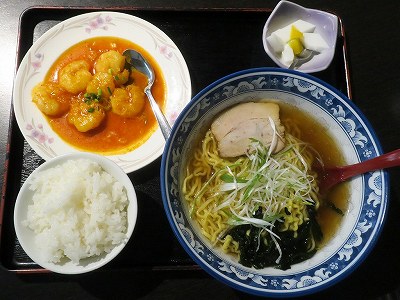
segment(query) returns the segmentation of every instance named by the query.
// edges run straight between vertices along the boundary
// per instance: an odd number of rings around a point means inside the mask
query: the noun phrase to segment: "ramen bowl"
[[[17,238],[22,248],[33,261],[46,270],[62,274],[78,274],[90,272],[102,267],[111,262],[124,248],[128,242],[135,228],[138,210],[135,190],[128,176],[117,164],[103,156],[83,152],[58,156],[44,163],[34,170],[21,187],[16,200],[14,211],[14,225]],[[54,261],[52,257],[58,257],[60,261]],[[80,256],[79,261],[73,259]]]
[[[198,93],[184,109],[176,121],[162,157],[161,178],[162,197],[167,217],[174,233],[182,246],[195,262],[212,276],[231,287],[252,294],[271,297],[292,297],[310,294],[329,287],[342,280],[357,268],[366,257],[374,246],[381,231],[387,211],[388,177],[386,171],[377,171],[359,176],[348,182],[348,203],[336,232],[312,257],[302,262],[294,264],[287,271],[272,267],[258,269],[242,266],[236,257],[226,254],[217,247],[212,245],[200,232],[198,225],[190,215],[188,206],[182,194],[182,184],[186,171],[186,165],[192,154],[195,146],[203,138],[211,123],[221,112],[234,105],[245,102],[255,102],[265,99],[275,102],[292,106],[314,117],[318,123],[336,142],[346,164],[356,163],[380,155],[382,151],[378,140],[368,121],[354,104],[344,94],[315,77],[297,71],[274,68],[259,68],[241,71],[227,76],[213,83]]]

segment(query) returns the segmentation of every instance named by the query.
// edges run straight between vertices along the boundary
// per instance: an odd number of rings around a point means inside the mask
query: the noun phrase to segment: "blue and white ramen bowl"
[[[381,231],[386,214],[389,183],[387,171],[375,171],[356,177],[349,182],[349,197],[348,208],[335,235],[310,259],[294,265],[288,270],[281,270],[274,268],[257,269],[245,267],[238,263],[237,259],[224,253],[210,244],[200,233],[194,221],[189,217],[188,208],[182,196],[181,185],[187,161],[195,144],[208,128],[215,116],[234,104],[262,99],[271,99],[293,105],[315,117],[336,141],[342,152],[346,163],[351,164],[366,160],[382,154],[381,146],[370,124],[357,107],[339,91],[315,77],[295,71],[271,68],[261,68],[241,71],[227,76],[213,83],[201,91],[184,109],[177,119],[162,156],[161,183],[163,203],[170,224],[177,238],[185,250],[197,264],[214,277],[232,287],[251,294],[273,297],[291,297],[311,294],[326,288],[345,278],[364,260],[374,246]]]

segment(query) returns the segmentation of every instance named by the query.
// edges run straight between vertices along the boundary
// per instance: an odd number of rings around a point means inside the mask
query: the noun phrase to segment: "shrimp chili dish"
[[[52,128],[61,139],[76,148],[87,151],[105,154],[119,154],[126,153],[140,146],[154,133],[157,127],[157,123],[151,108],[144,93],[144,89],[148,82],[148,77],[133,68],[127,67],[123,51],[127,49],[133,49],[139,52],[149,61],[155,72],[155,82],[152,88],[153,95],[159,106],[163,108],[165,104],[166,86],[160,67],[152,56],[141,47],[125,39],[112,37],[98,37],[85,40],[67,49],[53,64],[42,82],[36,85],[32,90],[32,100],[44,115]]]

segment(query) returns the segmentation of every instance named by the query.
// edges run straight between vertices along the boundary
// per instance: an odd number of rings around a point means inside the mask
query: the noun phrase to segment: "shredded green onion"
[[[310,166],[302,152],[307,146],[289,133],[286,137],[286,147],[276,154],[272,154],[271,148],[264,145],[260,141],[252,139],[251,148],[247,155],[250,162],[245,171],[239,175],[235,175],[229,166],[214,174],[210,180],[219,175],[220,183],[216,188],[218,193],[224,193],[221,202],[216,205],[215,211],[228,208],[231,214],[228,224],[234,226],[248,224],[258,227],[270,234],[279,252],[280,248],[278,242],[279,238],[272,230],[276,222],[282,218],[289,201],[296,201],[308,205],[316,205],[310,194],[317,193],[314,178],[310,173]],[[255,213],[261,207],[263,214],[262,219],[254,217]],[[209,185],[204,184],[201,195]]]

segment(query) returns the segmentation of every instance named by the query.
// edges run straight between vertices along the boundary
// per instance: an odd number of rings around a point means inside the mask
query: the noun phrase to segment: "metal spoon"
[[[304,48],[298,55],[296,55],[292,63],[289,67],[289,69],[297,69],[303,64],[311,60],[315,55],[319,54],[319,52],[307,49]]]
[[[165,140],[169,138],[171,132],[171,128],[166,118],[157,104],[151,92],[151,88],[155,80],[155,75],[152,67],[140,53],[132,49],[128,49],[123,52],[123,56],[124,55],[128,64],[134,67],[134,68],[148,77],[148,85],[145,87],[144,92],[147,96],[150,102],[150,104],[157,120]]]
[[[318,178],[320,178],[319,186],[322,194],[326,193],[333,187],[337,184],[345,181],[350,178],[370,171],[374,171],[380,169],[393,167],[400,166],[400,149],[398,149],[393,151],[362,162],[351,165],[324,169],[320,167],[315,167],[318,173]]]

